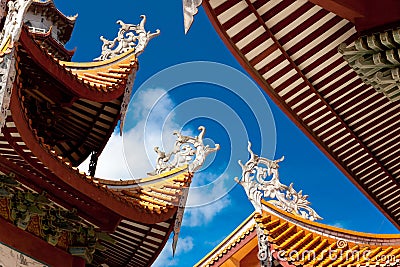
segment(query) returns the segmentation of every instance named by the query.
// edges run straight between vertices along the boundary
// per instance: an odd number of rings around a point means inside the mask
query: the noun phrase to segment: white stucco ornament
[[[100,61],[110,59],[122,54],[135,48],[134,53],[138,56],[143,52],[147,45],[149,41],[160,34],[160,30],[157,29],[154,33],[145,30],[146,16],[141,14],[142,21],[138,24],[127,24],[120,20],[116,22],[121,26],[118,32],[118,36],[111,41],[107,39],[102,36],[100,38],[103,42],[101,55],[97,58],[93,60]]]
[[[141,14],[142,21],[138,24],[127,24],[120,20],[116,21],[120,26],[117,37],[111,41],[102,36],[100,38],[103,42],[101,55],[93,60],[96,61],[102,61],[111,59],[123,54],[133,49],[136,57],[143,53],[149,41],[160,34],[160,30],[157,29],[154,33],[145,30],[146,16]],[[125,87],[123,99],[121,106],[120,133],[122,135],[126,114],[131,97],[134,81],[136,76],[136,72],[134,69],[129,76]]]
[[[34,0],[15,0],[13,1],[8,1],[7,6],[8,8],[3,30],[0,34],[0,50],[4,53],[0,59],[0,130],[2,129],[5,123],[11,97],[12,89],[16,77],[15,54],[14,56],[15,48],[15,44],[19,39],[21,32],[23,23],[23,19],[33,1]],[[5,13],[4,5],[4,1],[1,2],[2,12],[2,18]]]
[[[204,135],[206,130],[204,126],[200,126],[198,129],[200,130],[200,134],[195,137],[185,136],[175,130],[173,134],[177,136],[177,140],[175,142],[173,150],[171,153],[167,154],[159,149],[158,147],[155,147],[155,151],[158,155],[156,163],[156,169],[152,172],[148,175],[156,175],[173,169],[181,166],[188,165],[189,171],[193,173],[200,169],[204,163],[206,158],[209,154],[214,152],[220,149],[220,145],[216,144],[214,148],[210,148],[209,145],[204,145],[203,140]]]
[[[251,149],[251,144],[249,141],[248,150],[250,154],[250,159],[244,164],[239,160],[239,164],[242,168],[242,177],[240,181],[236,178],[238,183],[242,185],[249,199],[257,212],[261,213],[263,208],[261,200],[264,198],[271,198],[268,202],[285,211],[295,214],[312,221],[323,219],[310,207],[310,203],[307,199],[309,195],[303,195],[302,190],[298,192],[293,188],[293,182],[288,187],[280,182],[279,173],[279,163],[283,161],[284,157],[277,160],[271,160],[255,155]],[[270,180],[266,180],[267,176],[272,178]]]
[[[184,21],[185,35],[188,32],[192,24],[193,23],[194,17],[198,12],[198,7],[202,4],[202,0],[183,0],[183,5]]]

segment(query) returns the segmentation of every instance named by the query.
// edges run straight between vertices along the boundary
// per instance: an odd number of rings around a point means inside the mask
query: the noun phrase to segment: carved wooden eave
[[[400,105],[398,101],[392,102],[382,93],[378,92],[371,86],[364,83],[338,52],[339,45],[343,43],[351,45],[359,36],[354,24],[337,10],[326,7],[327,3],[336,3],[344,1],[264,1],[244,1],[204,0],[203,6],[213,25],[228,48],[240,63],[260,86],[285,113],[317,146],[382,212],[395,226],[400,227],[400,165],[398,161],[400,157],[399,121]],[[353,2],[369,9],[369,15],[362,21],[371,23],[370,27],[385,26],[385,11],[374,13],[373,6],[378,4],[386,8],[385,4],[394,7],[399,5],[399,1],[385,1],[367,5],[373,1],[357,1]],[[398,8],[391,8],[387,17],[389,24],[400,19]],[[369,29],[366,24],[361,25],[364,31]],[[394,29],[396,25],[392,25],[394,28],[386,28],[381,31]],[[377,19],[383,19],[378,24]]]

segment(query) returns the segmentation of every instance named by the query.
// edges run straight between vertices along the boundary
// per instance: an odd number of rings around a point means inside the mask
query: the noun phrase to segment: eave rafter
[[[286,18],[283,10],[295,1],[283,1],[276,5],[274,9],[266,12],[267,1],[215,1],[203,1],[203,5],[212,23],[228,47],[241,64],[277,104],[292,120],[324,153],[396,226],[400,227],[398,212],[394,213],[399,206],[396,202],[400,196],[392,196],[391,204],[381,195],[383,188],[379,189],[373,173],[361,173],[360,166],[365,158],[385,184],[395,187],[393,191],[400,190],[400,184],[390,170],[377,157],[374,150],[363,141],[364,136],[360,135],[339,110],[331,105],[332,94],[327,97],[323,91],[326,87],[332,88],[343,86],[339,82],[343,75],[347,75],[354,81],[350,85],[361,83],[346,65],[321,82],[308,73],[331,58],[336,58],[334,64],[324,65],[325,73],[332,72],[335,66],[343,66],[342,59],[335,57],[337,53],[337,46],[307,65],[300,67],[298,62],[304,62],[307,57],[312,57],[311,50],[304,54],[292,56],[307,44],[333,27],[340,23],[341,27],[314,47],[319,47],[332,46],[331,42],[342,42],[351,43],[356,37],[356,33],[350,36],[351,24],[334,15],[329,15],[327,11],[321,10],[301,24],[293,25],[296,31],[303,31],[308,30],[306,37],[300,41],[296,34],[286,31],[286,35],[277,37],[275,33],[286,27],[297,18],[313,7],[311,3],[304,1],[305,5],[295,11],[291,10]],[[338,149],[342,141],[334,144],[326,141],[333,136],[338,139],[346,141],[348,145]],[[267,22],[273,25],[273,30],[267,26],[266,21],[279,13],[280,19],[275,18],[278,22]],[[267,76],[269,71],[282,63],[283,67],[271,76]],[[273,61],[264,61],[272,53],[280,53]],[[262,49],[253,43],[261,44],[260,38],[269,43]],[[289,45],[290,36],[296,36],[297,40]],[[311,27],[319,20],[323,21],[314,28]],[[303,9],[304,11],[295,16],[296,12]],[[315,112],[303,112],[309,108]],[[263,10],[264,14],[260,15],[258,10]],[[368,99],[366,103],[368,106],[372,100]],[[322,27],[329,27],[324,32]],[[262,52],[254,54],[257,49]],[[279,40],[284,40],[282,45]],[[313,49],[314,53],[319,50]],[[318,36],[318,31],[322,31]]]

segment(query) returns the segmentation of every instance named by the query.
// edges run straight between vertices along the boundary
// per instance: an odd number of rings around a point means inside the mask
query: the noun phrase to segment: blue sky
[[[234,177],[241,174],[237,159],[247,160],[246,142],[250,139],[253,143],[254,151],[262,156],[280,158],[283,154],[286,160],[279,165],[282,182],[286,184],[293,182],[296,189],[308,194],[313,208],[324,218],[323,223],[359,231],[379,233],[398,233],[390,223],[356,188],[296,127],[249,78],[223,44],[201,8],[188,35],[183,34],[183,22],[181,0],[157,1],[120,0],[113,3],[109,1],[65,1],[55,0],[57,7],[67,15],[79,14],[75,29],[67,48],[77,48],[73,61],[90,61],[100,54],[101,43],[98,37],[102,35],[113,40],[118,30],[116,22],[119,18],[127,23],[138,23],[142,14],[148,15],[146,29],[153,31],[160,28],[162,35],[152,40],[139,59],[140,66],[135,83],[133,101],[130,107],[123,139],[114,134],[99,161],[97,176],[116,179],[142,176],[146,171],[150,171],[155,158],[151,148],[159,144],[167,150],[173,141],[171,134],[173,129],[182,129],[187,133],[197,134],[196,126],[203,125],[207,126],[207,142],[221,144],[221,150],[207,161],[207,167],[195,175],[189,202],[192,207],[186,209],[177,255],[172,258],[169,242],[155,266],[192,266],[204,256],[250,214],[253,209],[242,188],[233,183]],[[208,61],[217,63],[192,63],[184,65],[174,65],[195,61]]]

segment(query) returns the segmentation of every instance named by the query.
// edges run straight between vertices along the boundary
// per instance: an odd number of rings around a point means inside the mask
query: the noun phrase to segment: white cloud
[[[340,221],[337,221],[332,224],[330,224],[331,226],[339,228],[346,229],[345,223]]]
[[[179,263],[178,259],[173,257],[172,254],[172,238],[170,238],[166,244],[165,248],[163,250],[160,254],[157,259],[152,266],[153,267],[161,267],[182,266]],[[177,256],[190,252],[193,248],[194,246],[194,242],[192,237],[188,236],[184,238],[179,238],[177,246],[176,255]]]
[[[190,189],[187,204],[183,221],[183,226],[196,227],[210,223],[217,214],[225,208],[229,206],[231,202],[228,193],[229,188],[226,187],[223,180],[228,178],[227,174],[216,178],[215,175],[205,173],[200,175],[195,174],[193,183]],[[214,183],[207,184],[206,187],[200,186],[205,179],[209,180],[211,177],[215,177]]]
[[[113,133],[102,154],[100,155],[96,171],[96,177],[115,180],[139,178],[147,176],[146,174],[154,169],[153,165],[156,160],[156,154],[153,150],[154,146],[158,146],[162,149],[168,151],[172,148],[175,138],[172,134],[174,130],[180,129],[179,125],[174,122],[173,103],[166,93],[164,89],[150,89],[139,92],[135,95],[130,105],[126,124],[126,127],[132,126],[125,131],[122,138],[117,131]],[[88,170],[89,159],[79,166],[84,171]]]

